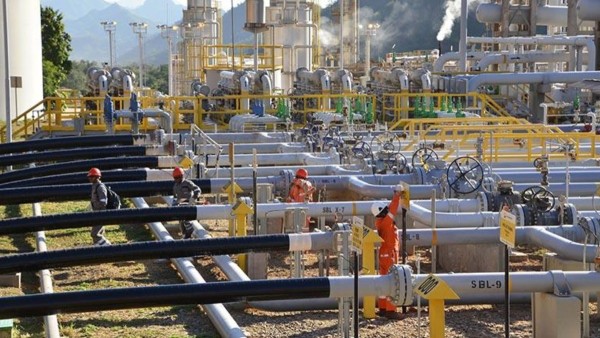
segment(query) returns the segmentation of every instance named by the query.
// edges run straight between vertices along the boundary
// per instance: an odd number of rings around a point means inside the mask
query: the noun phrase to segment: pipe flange
[[[479,209],[480,212],[485,211],[489,211],[488,200],[487,192],[481,191],[479,192],[478,192],[476,196],[476,200],[478,201]]]
[[[407,306],[412,305],[413,301],[413,287],[412,270],[409,265],[402,265],[396,264],[391,267],[388,273],[393,275],[394,281],[394,288],[393,293],[390,297],[392,302],[397,306]]]
[[[426,180],[426,174],[425,170],[421,167],[417,167],[413,166],[413,183],[411,184],[415,184],[420,185],[425,184]]]

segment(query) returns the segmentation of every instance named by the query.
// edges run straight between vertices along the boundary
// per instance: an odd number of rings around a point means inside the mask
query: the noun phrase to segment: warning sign
[[[368,228],[364,227],[364,224],[362,219],[358,217],[353,217],[352,231],[351,250],[358,252],[362,252],[363,243],[363,239],[365,235],[365,229],[368,231]]]
[[[516,216],[509,212],[504,210],[502,210],[500,214],[500,241],[511,248],[515,248],[516,236]]]
[[[458,295],[451,289],[447,283],[440,278],[432,274],[431,274],[417,285],[415,287],[413,291],[422,297],[429,300],[432,299],[459,299]]]

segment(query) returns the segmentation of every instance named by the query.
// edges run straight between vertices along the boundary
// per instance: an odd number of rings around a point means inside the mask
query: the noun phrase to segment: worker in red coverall
[[[399,255],[399,241],[397,233],[397,228],[394,219],[401,201],[401,195],[404,190],[403,186],[399,184],[394,188],[394,192],[392,200],[388,206],[383,202],[375,202],[371,208],[372,213],[376,218],[375,224],[378,235],[384,240],[379,250],[379,271],[380,275],[386,275],[393,264],[397,264]],[[396,311],[396,306],[386,297],[379,297],[378,301],[379,315],[391,319],[402,319],[401,314]]]
[[[295,177],[290,186],[289,194],[286,200],[288,202],[292,202],[303,203],[312,202],[315,189],[310,181],[308,181],[308,172],[305,168],[301,168],[296,171]],[[306,226],[310,232],[313,228],[311,218],[307,215]]]

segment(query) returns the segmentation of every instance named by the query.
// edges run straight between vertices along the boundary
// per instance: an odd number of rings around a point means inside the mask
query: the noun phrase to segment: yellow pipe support
[[[362,258],[363,274],[368,275],[374,275],[378,274],[375,263],[375,258],[376,246],[383,242],[383,239],[377,235],[375,231],[365,227],[365,229],[369,229],[367,235],[363,239]],[[365,296],[363,299],[363,314],[364,318],[371,319],[376,317],[376,300],[375,296]]]
[[[253,214],[254,212],[253,208],[249,206],[243,201],[239,201],[233,208],[233,213],[236,218],[236,224],[237,228],[236,235],[238,237],[243,237],[247,236],[247,223],[248,215]],[[243,271],[247,272],[247,254],[238,254],[238,264]]]
[[[441,338],[445,337],[445,322],[444,303],[445,303],[443,299],[429,299],[429,310],[430,332],[430,338]]]

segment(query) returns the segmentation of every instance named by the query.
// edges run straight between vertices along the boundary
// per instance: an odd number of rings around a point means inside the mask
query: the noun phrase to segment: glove
[[[404,186],[400,184],[396,185],[394,188],[394,192],[403,192],[404,190]]]

